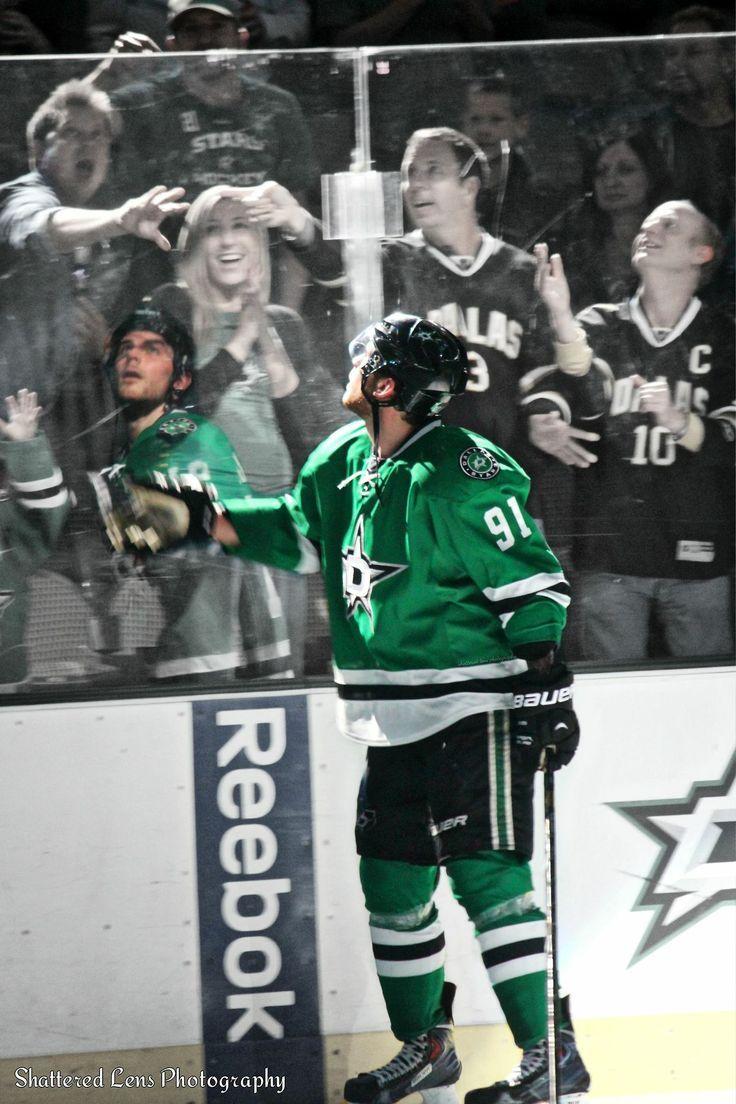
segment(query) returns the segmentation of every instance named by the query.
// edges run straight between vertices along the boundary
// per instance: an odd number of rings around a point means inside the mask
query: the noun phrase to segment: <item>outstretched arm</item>
[[[157,43],[144,34],[132,31],[127,31],[117,37],[105,58],[84,78],[85,83],[91,84],[105,91],[109,91],[118,87],[122,84],[135,79],[137,74],[134,68],[124,60],[126,56],[159,53],[163,52]]]
[[[61,207],[50,212],[47,227],[48,237],[59,252],[68,252],[79,246],[89,245],[101,240],[130,234],[153,242],[164,251],[171,250],[171,244],[160,230],[160,224],[168,215],[184,213],[190,204],[181,201],[185,190],[179,187],[169,189],[162,185],[157,185],[142,195],[128,200],[117,209],[107,210]]]

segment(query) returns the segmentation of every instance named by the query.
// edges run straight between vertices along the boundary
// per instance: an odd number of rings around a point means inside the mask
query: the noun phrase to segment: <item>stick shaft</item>
[[[554,790],[554,774],[551,763],[546,762],[544,768],[544,797],[546,884],[546,957],[547,1035],[549,1081],[549,1104],[559,1104],[559,1001],[556,892],[557,884],[556,857],[556,832]]]

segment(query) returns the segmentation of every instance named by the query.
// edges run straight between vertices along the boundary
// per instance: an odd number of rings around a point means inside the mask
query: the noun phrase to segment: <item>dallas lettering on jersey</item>
[[[427,312],[427,318],[444,326],[471,345],[479,345],[499,351],[510,359],[518,358],[525,329],[518,321],[508,318],[506,314],[498,310],[489,310],[485,324],[481,327],[481,316],[479,307],[468,307],[464,310],[456,303],[450,303]]]

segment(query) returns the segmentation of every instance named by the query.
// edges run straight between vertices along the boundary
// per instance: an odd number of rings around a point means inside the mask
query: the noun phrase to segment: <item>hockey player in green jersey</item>
[[[6,398],[7,420],[0,419],[0,683],[6,690],[23,679],[28,672],[24,635],[30,600],[28,577],[52,552],[70,508],[69,495],[44,433],[38,431],[38,423],[41,412],[35,393],[22,388],[17,395]]]
[[[199,542],[174,550],[162,558],[147,557],[144,572],[158,593],[166,623],[154,651],[153,677],[206,680],[243,667],[248,677],[289,674],[289,649],[278,601],[266,569],[256,564],[235,563],[225,558],[215,542]],[[228,438],[215,424],[180,405],[192,382],[193,345],[187,331],[170,314],[144,306],[127,318],[112,334],[108,362],[114,377],[115,390],[124,412],[129,442],[119,462],[103,474],[114,499],[122,477],[141,483],[149,483],[154,472],[163,473],[171,482],[193,476],[210,484],[221,497],[252,493]],[[243,635],[236,606],[239,596],[249,614]]]
[[[533,779],[544,745],[557,766],[570,761],[579,739],[567,671],[552,660],[565,622],[568,586],[557,561],[525,509],[529,479],[508,454],[469,430],[443,425],[436,415],[467,382],[467,357],[462,343],[441,325],[395,313],[367,330],[350,345],[353,365],[342,402],[362,420],[331,435],[307,460],[293,493],[277,499],[226,499],[209,527],[214,536],[239,555],[300,571],[323,570],[329,607],[341,728],[367,746],[367,768],[359,795],[356,836],[376,964],[393,1031],[404,1046],[386,1065],[348,1080],[344,1093],[349,1104],[392,1104],[417,1092],[433,1104],[453,1101],[461,1067],[452,1040],[450,1017],[453,987],[444,980],[444,934],[433,899],[441,866],[445,866],[458,899],[475,925],[489,978],[523,1057],[510,1079],[467,1094],[466,1104],[534,1104],[548,1099],[544,915],[533,902],[531,876]],[[561,1099],[575,1101],[590,1084],[568,1021],[561,1033]],[[203,496],[190,496],[175,528],[163,520],[165,542],[201,525]],[[160,494],[139,491],[140,524],[156,524]]]

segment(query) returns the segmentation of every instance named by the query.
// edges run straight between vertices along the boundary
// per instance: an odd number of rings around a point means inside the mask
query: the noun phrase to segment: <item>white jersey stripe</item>
[[[20,492],[31,493],[49,489],[61,485],[63,481],[62,471],[57,467],[54,467],[52,475],[48,477],[36,480],[29,481],[11,480],[11,485]]]
[[[638,291],[630,300],[630,311],[632,320],[646,342],[651,346],[657,348],[670,344],[682,335],[702,307],[702,303],[697,296],[692,298],[675,326],[661,338],[657,337],[640,303],[640,295]]]
[[[561,606],[566,607],[570,605],[570,597],[562,593],[544,590],[537,592],[538,597],[545,597],[560,604]]]
[[[334,668],[334,680],[336,684],[351,685],[389,685],[393,684],[413,686],[431,684],[453,683],[464,680],[503,678],[522,673],[528,669],[526,661],[518,659],[509,659],[502,662],[440,669],[412,669],[393,671],[378,669],[358,669],[354,670]]]
[[[487,714],[487,744],[489,791],[489,819],[492,849],[499,849],[499,829],[497,815],[497,782],[496,771],[495,738],[496,722],[495,713],[491,712]]]
[[[508,711],[503,711],[503,732],[502,736],[503,744],[504,792],[504,824],[505,832],[504,847],[515,850],[515,834],[514,830],[511,778],[510,718]]]
[[[497,602],[534,593],[549,586],[567,582],[563,572],[552,572],[548,573],[541,573],[495,588],[490,587],[484,588],[483,592],[490,601]]]

